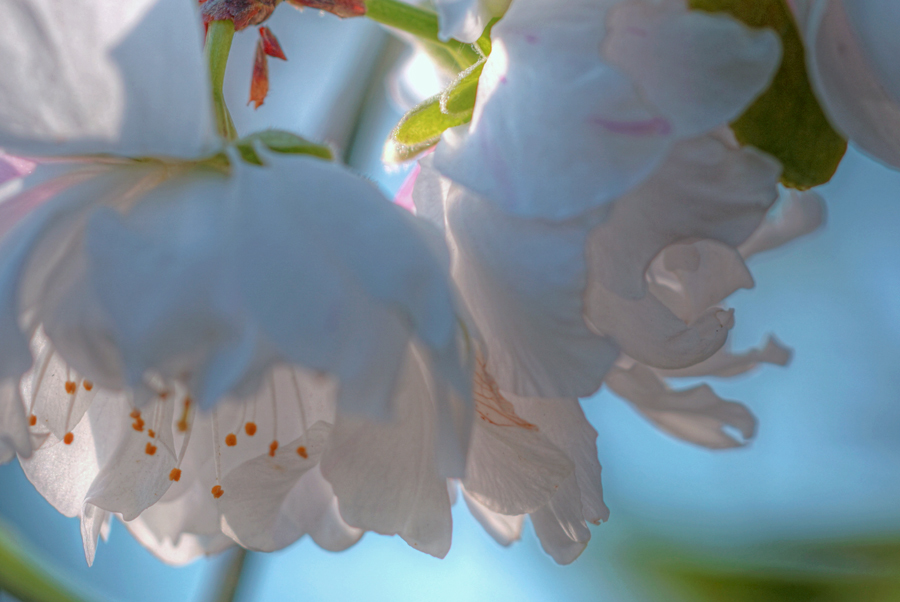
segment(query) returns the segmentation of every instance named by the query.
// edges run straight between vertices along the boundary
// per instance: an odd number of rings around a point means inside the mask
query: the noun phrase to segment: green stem
[[[382,24],[389,26],[416,36],[430,43],[444,48],[453,55],[462,68],[466,68],[478,62],[483,56],[470,44],[465,44],[453,39],[446,41],[440,40],[438,36],[439,26],[437,15],[431,11],[425,10],[398,0],[365,0],[367,17]]]
[[[219,586],[214,595],[213,602],[233,602],[237,599],[237,595],[243,578],[246,574],[246,563],[248,554],[247,550],[241,547],[236,547],[232,553],[232,556],[220,575]]]
[[[234,22],[229,20],[220,20],[209,23],[207,34],[205,50],[205,56],[209,70],[217,129],[220,135],[228,142],[237,139],[237,133],[230,114],[226,105],[223,90],[225,72],[234,33]]]

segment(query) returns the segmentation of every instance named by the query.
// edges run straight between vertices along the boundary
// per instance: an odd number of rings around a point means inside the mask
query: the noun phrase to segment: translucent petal
[[[524,521],[524,515],[510,516],[494,512],[470,495],[463,488],[463,494],[466,504],[473,516],[491,537],[502,546],[508,546],[521,539],[521,534]]]
[[[113,0],[14,0],[5,7],[5,15],[0,26],[0,61],[5,67],[0,82],[0,147],[17,154],[56,155],[106,152],[125,155],[165,155],[193,157],[215,146],[206,73],[201,56],[202,37],[196,9],[181,0],[136,0],[124,3]],[[169,40],[160,46],[159,39]]]

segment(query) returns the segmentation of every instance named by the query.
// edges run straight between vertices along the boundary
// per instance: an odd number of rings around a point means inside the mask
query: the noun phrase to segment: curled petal
[[[642,414],[662,430],[680,439],[713,449],[740,447],[755,435],[756,420],[746,407],[738,403],[722,400],[705,384],[689,389],[678,391],[671,390],[652,370],[640,364],[636,363],[628,370],[615,368],[608,375],[606,382],[612,391],[627,400]],[[743,439],[738,438],[727,431],[725,427],[737,430]]]

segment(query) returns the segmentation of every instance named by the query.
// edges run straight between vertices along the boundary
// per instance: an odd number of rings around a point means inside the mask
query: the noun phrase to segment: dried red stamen
[[[282,49],[276,37],[268,27],[263,26],[259,28],[260,39],[263,44],[263,49],[266,55],[284,60],[288,60]]]
[[[221,20],[230,20],[234,22],[235,31],[239,31],[249,26],[260,24],[268,18],[281,0],[208,0],[201,5],[201,13],[205,23]]]
[[[266,54],[263,47],[263,41],[259,40],[257,44],[251,81],[250,94],[248,104],[254,103],[254,108],[257,109],[262,105],[268,93],[269,87],[268,70]]]

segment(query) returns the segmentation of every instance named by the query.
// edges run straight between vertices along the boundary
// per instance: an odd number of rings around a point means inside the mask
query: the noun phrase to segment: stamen
[[[65,423],[65,430],[68,431],[70,427],[71,417],[77,396],[77,385],[74,381],[68,380],[65,385],[66,390],[69,395],[67,413]],[[67,380],[68,378],[69,369],[67,366]]]
[[[145,423],[143,419],[139,410],[136,409],[131,412],[130,416],[134,421],[132,427],[135,431],[142,432],[144,429]]]
[[[229,433],[225,438],[225,443],[227,446],[232,447],[236,446],[237,442],[237,438],[235,434],[233,433]]]
[[[269,449],[269,455],[270,457],[274,457],[279,446],[279,444],[277,440],[273,440],[270,444]]]
[[[35,426],[37,422],[37,418],[35,414],[31,414],[29,417],[29,423],[31,427]]]
[[[179,423],[179,430],[181,430],[181,422],[184,421],[184,430],[185,434],[182,443],[182,445],[177,458],[176,467],[171,470],[169,477],[171,481],[179,481],[182,473],[180,468],[187,451],[191,436],[193,423],[187,423],[186,412]],[[190,403],[190,398],[186,398],[185,403],[185,408],[189,407]]]
[[[182,413],[180,418],[177,424],[177,427],[180,432],[184,432],[188,431],[188,416],[190,408],[192,401],[190,397],[186,395],[183,405]]]
[[[151,456],[155,454],[158,448],[152,444],[153,443],[148,442],[145,448],[145,452],[146,454]]]
[[[221,481],[221,451],[219,441],[219,432],[217,411],[215,408],[212,413],[212,426],[214,449],[215,471],[217,485],[212,490],[213,496],[218,499],[223,494],[223,490],[218,483]]]
[[[156,434],[154,430],[153,429],[149,429],[148,432],[148,436],[151,438],[155,438],[156,436]]]
[[[66,381],[65,386],[66,393],[70,395],[74,395],[75,394],[77,390],[77,386],[75,382],[73,381]]]
[[[67,432],[64,437],[63,442],[67,445],[71,445],[74,440],[74,434],[71,432]]]
[[[92,390],[94,385],[93,385],[92,381],[86,380],[83,381],[83,386],[86,391],[90,391]]]
[[[253,437],[256,433],[257,429],[257,425],[252,421],[246,423],[244,429],[248,436]]]
[[[298,402],[300,413],[302,433],[302,437],[304,438],[304,443],[307,435],[308,428],[304,404],[295,372],[291,369],[291,378]]]
[[[179,468],[173,468],[170,472],[169,476],[169,480],[172,481],[177,482],[180,480],[182,472]]]
[[[273,440],[270,446],[269,456],[274,457],[275,453],[278,447],[278,438],[277,434],[278,422],[278,416],[274,371],[269,373],[270,386],[273,415]]]
[[[304,459],[308,459],[308,455],[307,448],[302,445],[297,448],[297,453]]]

